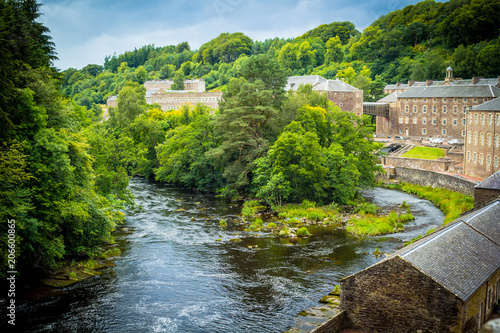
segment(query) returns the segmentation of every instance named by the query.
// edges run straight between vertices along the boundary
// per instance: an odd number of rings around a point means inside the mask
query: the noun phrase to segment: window
[[[442,132],[443,135],[446,135],[447,134],[447,130],[445,129],[443,129]]]
[[[467,102],[467,98],[463,98],[463,102]]]
[[[399,134],[403,134],[403,130],[401,129],[399,129]]]
[[[422,128],[422,134],[425,135],[426,135],[426,128]]]
[[[495,145],[497,149],[499,147],[500,139],[500,135],[496,135],[495,141]]]
[[[500,126],[500,115],[497,115],[496,120],[496,125],[499,126]]]
[[[462,130],[462,135],[464,138],[465,134],[465,130]]]
[[[483,165],[483,154],[480,154],[479,161],[480,165]]]
[[[467,154],[467,161],[471,162],[470,161],[470,151],[468,151]]]
[[[415,104],[413,107],[413,112],[416,113],[417,111],[417,107]]]
[[[414,97],[413,102],[417,102],[417,99],[415,98]]]
[[[474,133],[474,145],[477,145],[478,141],[478,137],[477,133],[478,132]]]
[[[423,102],[427,102],[427,99],[425,98],[424,97]]]
[[[433,118],[432,120],[432,124],[435,125],[436,125],[436,118]]]
[[[408,100],[410,99],[406,98],[406,102],[410,101]]]
[[[467,119],[463,118],[462,119],[463,126],[467,125],[466,124],[466,120]]]
[[[491,156],[489,155],[487,155],[486,160],[486,165],[489,167],[491,163]]]
[[[409,124],[409,117],[405,117],[405,124]]]
[[[443,102],[446,103],[447,102],[447,98],[443,98]]]
[[[455,104],[457,102],[457,98],[455,98],[453,100]]]
[[[454,106],[453,109],[453,113],[455,113],[456,115],[457,111],[457,106]]]
[[[480,135],[481,145],[485,146],[484,145],[484,133],[481,133]]]
[[[425,113],[427,112],[427,107],[424,105],[422,108],[422,112]]]
[[[467,143],[470,144],[471,144],[471,133],[469,130],[467,137]]]
[[[488,124],[491,125],[492,125],[492,121],[493,123],[492,118],[493,120],[492,114],[489,114],[488,117]]]
[[[447,111],[447,107],[445,106],[443,106],[443,111],[441,112],[446,113]]]
[[[436,102],[437,99],[435,98],[433,98],[433,102]]]
[[[409,107],[407,104],[405,107],[405,112],[408,113],[409,111]]]
[[[422,120],[422,124],[424,124],[425,126],[426,122],[426,118],[425,116]]]
[[[473,163],[476,163],[477,161],[477,154],[475,151],[473,154]]]
[[[447,121],[446,119],[442,119],[442,125],[446,125]]]
[[[436,109],[437,110],[435,105],[434,107],[433,105],[433,113],[436,113]]]
[[[490,134],[488,134],[488,146],[491,147],[492,143],[492,135]]]
[[[403,124],[404,120],[403,116],[400,116],[399,119],[399,123],[402,124]]]
[[[484,125],[485,123],[485,115],[483,114],[481,114],[481,124]]]
[[[478,115],[476,114],[474,114],[474,120],[475,124],[478,124]]]
[[[475,104],[477,102],[477,98],[475,98],[473,100]]]
[[[494,158],[495,164],[494,163],[495,168],[498,168],[499,163],[497,162],[499,162],[499,158],[497,157]]]
[[[457,119],[453,119],[453,125],[456,126],[457,124]]]
[[[417,124],[417,117],[414,117],[413,120],[413,124]]]
[[[463,112],[465,115],[467,107],[465,105],[463,108]]]

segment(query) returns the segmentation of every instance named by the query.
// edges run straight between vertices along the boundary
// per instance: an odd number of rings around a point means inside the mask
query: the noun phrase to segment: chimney
[[[500,87],[500,76],[498,76],[497,83],[497,87]]]
[[[426,86],[428,86],[432,85],[433,81],[434,80],[428,80],[430,79],[426,80]]]
[[[416,81],[410,80],[408,82],[408,87],[411,87],[415,82]]]
[[[477,84],[479,81],[479,77],[474,76],[472,79],[472,84]]]
[[[397,82],[396,86],[399,87],[401,83],[399,82]]]

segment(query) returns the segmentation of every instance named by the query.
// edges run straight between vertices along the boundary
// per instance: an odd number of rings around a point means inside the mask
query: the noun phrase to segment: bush
[[[277,226],[275,223],[271,222],[272,223],[268,223],[266,227],[269,228],[276,228]]]
[[[290,233],[287,227],[286,226],[282,228],[279,233],[280,236],[289,236]]]
[[[224,220],[220,220],[219,222],[219,226],[224,227],[228,226],[227,225],[227,222]]]
[[[369,214],[376,214],[376,213],[380,208],[374,204],[366,202],[359,204],[355,207],[354,211],[355,213],[359,213],[360,215]]]
[[[297,234],[298,236],[303,237],[307,237],[311,235],[306,227],[301,227],[303,228],[298,229]]]
[[[258,229],[263,228],[263,220],[261,219],[255,219],[257,220],[253,221],[250,227],[250,229]]]
[[[248,200],[250,201],[245,201],[242,208],[242,212],[241,212],[243,216],[248,217],[253,216],[257,211],[257,207],[259,207],[259,201],[255,200]]]
[[[303,200],[302,204],[301,205],[302,208],[306,209],[311,208],[315,208],[317,203],[313,202],[307,200]]]

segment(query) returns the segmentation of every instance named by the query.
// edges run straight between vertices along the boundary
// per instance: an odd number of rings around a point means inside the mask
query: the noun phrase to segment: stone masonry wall
[[[336,315],[320,326],[310,332],[311,333],[341,333],[342,331],[351,327],[348,316],[345,311],[341,311]]]
[[[349,320],[353,323],[353,328],[367,332],[393,333],[418,332],[426,333],[435,332],[460,332],[459,314],[461,313],[461,301],[429,277],[423,274],[401,257],[395,256],[376,265],[341,280],[341,308],[346,311]]]
[[[396,167],[396,178],[404,182],[424,186],[430,186],[438,188],[444,188],[467,195],[474,196],[474,188],[477,184],[468,180],[445,174],[424,170],[413,169],[402,167]]]
[[[444,172],[448,170],[448,165],[453,162],[448,161],[436,160],[431,160],[412,158],[408,158],[392,156],[386,156],[384,164],[387,165],[397,167],[404,167],[408,168],[430,170],[428,171]]]
[[[476,207],[496,198],[500,196],[500,189],[491,189],[479,188],[475,188],[474,197],[474,206]]]

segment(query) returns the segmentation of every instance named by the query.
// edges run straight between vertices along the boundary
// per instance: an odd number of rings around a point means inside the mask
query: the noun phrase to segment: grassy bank
[[[432,202],[445,214],[445,218],[443,222],[443,225],[448,223],[456,219],[465,212],[473,208],[474,204],[474,201],[472,197],[450,190],[439,188],[434,188],[430,186],[423,186],[404,183],[387,186],[386,187],[398,189],[428,200]]]

